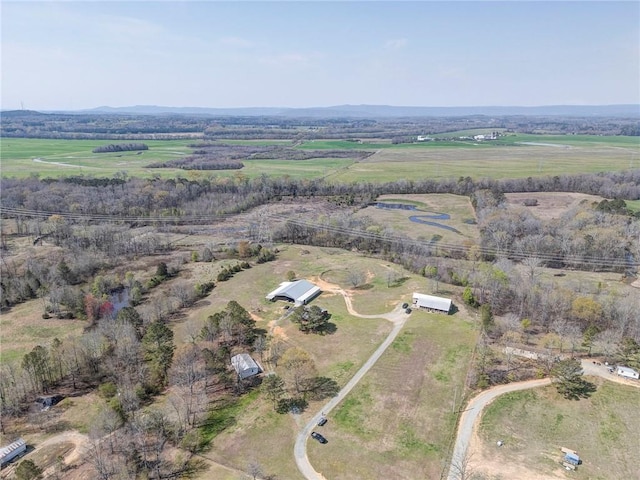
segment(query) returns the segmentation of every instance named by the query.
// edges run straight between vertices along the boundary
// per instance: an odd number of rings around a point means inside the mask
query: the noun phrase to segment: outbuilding
[[[12,460],[25,453],[27,449],[26,441],[21,438],[4,447],[0,448],[0,465],[3,466],[10,462]]]
[[[564,461],[572,465],[576,466],[580,464],[580,457],[575,453],[566,453],[564,459]]]
[[[233,367],[237,373],[238,377],[242,380],[259,374],[261,370],[257,363],[251,358],[249,354],[244,353],[236,355],[231,358],[231,363]]]
[[[451,308],[452,303],[451,299],[423,294],[417,293],[413,293],[413,304],[415,308],[419,308],[434,312],[446,313],[448,314]]]
[[[292,302],[297,306],[305,305],[322,292],[320,288],[306,280],[297,280],[299,281],[287,282],[282,282],[279,287],[268,294],[266,298],[271,301],[284,300]]]
[[[617,375],[627,378],[635,379],[639,379],[640,377],[640,373],[633,369],[628,367],[622,366],[618,366],[616,370]]]

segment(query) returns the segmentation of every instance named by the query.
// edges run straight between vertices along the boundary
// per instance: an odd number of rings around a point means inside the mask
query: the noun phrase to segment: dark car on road
[[[410,314],[412,310],[410,309],[412,308],[406,308],[405,311],[406,314]]]
[[[327,443],[327,440],[320,434],[316,432],[312,432],[311,435],[311,437],[315,439],[319,442],[323,444]]]
[[[327,418],[323,416],[321,416],[317,423],[318,426],[322,426],[326,424],[327,422]]]
[[[409,303],[403,303],[402,306],[403,309],[407,309],[409,305],[407,304]]]

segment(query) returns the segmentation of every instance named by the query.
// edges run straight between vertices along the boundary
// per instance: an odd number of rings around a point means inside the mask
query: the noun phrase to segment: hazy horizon
[[[183,1],[76,2],[60,1],[32,2],[2,1],[2,110],[80,110],[101,107],[153,106],[195,108],[314,108],[354,105],[413,107],[506,107],[632,105],[640,104],[640,2],[483,2],[350,2],[206,2]]]

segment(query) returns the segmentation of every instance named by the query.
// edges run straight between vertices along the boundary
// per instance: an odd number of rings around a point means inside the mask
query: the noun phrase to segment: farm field
[[[466,177],[479,178],[520,178],[532,176],[546,176],[614,171],[640,167],[640,157],[637,148],[620,148],[612,146],[598,146],[559,148],[552,146],[497,146],[490,148],[480,147],[476,149],[468,148],[430,148],[410,150],[406,149],[384,149],[346,169],[329,176],[327,180],[349,182],[357,180],[375,182],[397,180],[401,179]]]
[[[150,176],[157,175],[174,177],[187,172],[177,169],[147,169],[145,166],[156,161],[174,159],[191,153],[191,149],[186,146],[200,140],[147,140],[139,142],[148,145],[150,149],[143,151],[113,152],[109,153],[92,153],[93,148],[114,143],[130,143],[135,141],[123,140],[66,140],[3,138],[0,149],[2,161],[2,177],[25,177],[36,173],[43,177],[52,177],[78,175],[89,175],[97,177],[111,177],[116,173],[126,171],[129,176]]]
[[[214,176],[225,177],[237,175],[239,171],[251,179],[264,174],[297,178],[323,178],[331,182],[347,182],[364,181],[379,182],[403,179],[464,177],[519,178],[531,176],[602,172],[640,167],[640,145],[637,137],[609,137],[581,135],[533,135],[511,134],[493,142],[425,142],[395,145],[388,141],[376,140],[362,143],[338,140],[315,140],[304,143],[296,148],[309,149],[373,150],[375,154],[364,160],[327,158],[304,160],[244,160],[245,166],[242,170],[218,171],[192,171],[177,169],[149,169],[145,166],[156,161],[169,160],[192,153],[187,146],[196,140],[159,140],[145,141],[150,150],[141,152],[121,152],[92,154],[92,148],[117,141],[27,139],[5,138],[1,142],[2,175],[9,177],[25,177],[36,173],[44,177],[51,177],[75,175],[110,176],[123,171],[129,175],[147,177],[157,175],[167,178],[181,176],[197,178]],[[261,140],[248,141],[219,139],[220,144],[257,145],[290,144],[290,142]]]
[[[636,415],[640,390],[631,386],[619,385],[599,378],[587,377],[599,387],[590,398],[573,401],[562,399],[553,386],[507,394],[496,399],[484,412],[479,432],[482,443],[478,456],[471,458],[474,471],[491,475],[519,475],[510,468],[522,467],[530,472],[529,478],[567,478],[601,480],[636,478],[638,470],[635,458],[626,453],[640,450],[640,421]],[[559,463],[561,459],[560,446],[577,451],[583,461],[575,472],[566,472]],[[506,443],[501,449],[496,448],[496,439],[501,439]]]

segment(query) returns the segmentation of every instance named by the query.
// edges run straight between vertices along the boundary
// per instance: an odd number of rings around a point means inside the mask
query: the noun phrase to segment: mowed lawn
[[[480,432],[484,447],[491,452],[492,460],[499,463],[520,463],[542,478],[559,468],[562,457],[559,447],[566,447],[577,451],[583,461],[575,472],[567,473],[571,478],[598,480],[623,479],[637,479],[639,470],[636,454],[640,449],[640,418],[637,411],[640,406],[640,389],[603,380],[599,378],[587,377],[599,388],[590,398],[573,401],[563,399],[552,386],[533,390],[509,393],[498,398],[487,408],[482,418]],[[505,443],[503,448],[495,449],[495,439],[502,439]]]

